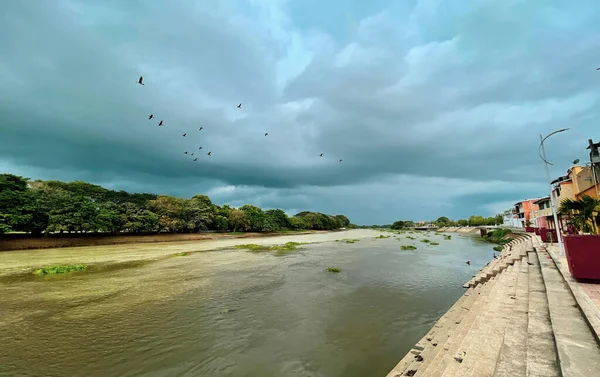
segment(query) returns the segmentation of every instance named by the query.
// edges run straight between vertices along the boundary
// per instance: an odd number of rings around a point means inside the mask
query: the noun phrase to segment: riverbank
[[[87,233],[69,234],[52,234],[46,237],[36,237],[31,235],[15,234],[2,235],[0,239],[0,252],[4,251],[74,247],[113,245],[148,243],[172,242],[227,239],[240,238],[252,238],[269,237],[287,235],[296,235],[334,232],[336,231],[287,231],[271,233],[245,232],[221,233],[214,232],[198,233],[172,234],[166,233],[133,235],[135,234],[124,234],[118,235]]]
[[[360,239],[378,236],[382,232],[366,229],[358,229],[333,232],[319,231],[273,235],[250,236],[244,235],[229,237],[188,240],[184,241],[133,243],[127,244],[54,248],[34,250],[13,250],[0,253],[0,276],[23,273],[49,265],[78,264],[115,264],[140,261],[148,261],[183,253],[227,249],[239,244],[246,244],[250,243],[268,246],[284,244],[288,242],[300,242],[313,243],[328,242],[346,238],[351,239]]]
[[[573,295],[551,256],[536,235],[522,234],[504,246],[499,257],[495,258],[463,286],[468,290],[435,324],[429,331],[404,357],[388,375],[388,377],[413,376],[420,377],[439,376],[443,377],[464,376],[493,377],[536,376],[556,376],[585,377],[597,374],[600,363],[600,348],[594,331],[589,325],[590,321]]]

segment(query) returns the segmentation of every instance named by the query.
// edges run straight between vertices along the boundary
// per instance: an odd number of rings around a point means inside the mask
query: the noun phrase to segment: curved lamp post
[[[540,158],[543,160],[549,185],[551,202],[553,215],[557,237],[557,241],[559,245],[560,257],[565,255],[563,242],[559,225],[555,200],[554,198],[552,185],[549,173],[548,165],[554,165],[547,161],[545,151],[544,145],[544,141],[553,135],[562,132],[569,130],[569,128],[565,128],[553,132],[544,137],[540,134],[540,147],[539,145]]]

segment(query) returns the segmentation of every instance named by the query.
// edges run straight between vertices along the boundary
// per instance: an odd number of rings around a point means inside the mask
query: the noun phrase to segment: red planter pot
[[[534,227],[534,232],[536,235],[540,235],[540,229],[541,228],[537,227],[535,229]]]
[[[574,278],[581,279],[600,280],[600,235],[563,235],[566,256],[570,272]]]
[[[532,227],[525,227],[525,231],[528,233],[532,233],[534,232],[534,228]]]
[[[539,230],[539,235],[542,240],[542,242],[547,243],[553,243],[557,242],[557,237],[556,230],[554,229],[549,229],[542,227]]]

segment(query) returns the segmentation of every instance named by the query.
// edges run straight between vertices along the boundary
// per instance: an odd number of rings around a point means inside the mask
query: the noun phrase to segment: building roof
[[[518,202],[513,205],[516,206],[517,206],[523,203],[524,202],[528,202],[530,201],[535,203],[535,201],[540,200],[538,199],[542,199],[538,197],[539,198],[527,199],[523,200]]]
[[[533,202],[536,204],[539,202],[547,200],[550,200],[550,196],[546,196],[546,197],[541,198]]]

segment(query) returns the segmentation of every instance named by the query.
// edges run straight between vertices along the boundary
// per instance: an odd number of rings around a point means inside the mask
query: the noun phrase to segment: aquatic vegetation
[[[447,240],[449,240],[453,237],[450,235],[444,235],[444,239]]]
[[[329,267],[326,269],[328,272],[335,273],[340,273],[341,271],[341,269],[337,267]]]
[[[355,241],[351,240],[345,240],[346,243],[349,244],[355,243]]]
[[[403,250],[416,250],[417,248],[416,246],[410,245],[404,245],[400,246],[400,249]]]
[[[429,243],[432,242],[428,239],[422,239],[420,242],[427,243]]]
[[[252,244],[242,244],[233,246],[234,249],[245,249],[251,252],[259,252],[274,251],[278,251],[278,255],[283,255],[283,252],[288,252],[297,250],[297,246],[307,243],[293,242],[288,242],[283,245],[275,245],[271,246]]]
[[[188,256],[192,254],[192,252],[181,252],[173,254],[173,256]]]
[[[437,242],[429,242],[430,245],[439,245],[439,243]]]
[[[493,250],[494,250],[498,252],[501,252],[503,248],[503,246],[499,245],[495,246],[494,245]]]
[[[389,236],[386,236],[382,234],[377,237],[374,238],[379,239],[388,238],[391,236],[387,235]]]
[[[270,250],[270,247],[268,246],[253,244],[241,244],[233,246],[234,249],[245,249],[252,252],[261,252]]]
[[[38,275],[43,275],[60,274],[77,271],[81,271],[86,269],[88,267],[85,265],[57,265],[53,266],[48,266],[34,271],[33,274]]]

